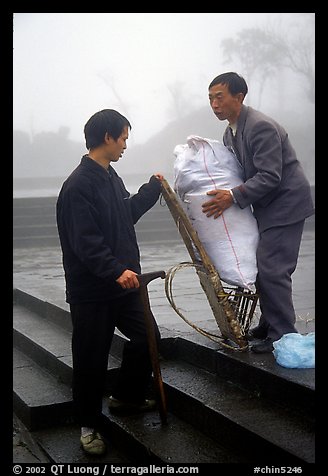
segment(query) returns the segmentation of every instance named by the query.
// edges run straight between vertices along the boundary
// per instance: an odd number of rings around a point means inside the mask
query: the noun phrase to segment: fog
[[[211,111],[208,101],[208,85],[215,76],[226,71],[237,71],[246,79],[250,91],[244,103],[259,109],[277,119],[287,129],[310,182],[314,183],[314,46],[315,13],[15,13],[13,20],[13,118],[14,140],[14,189],[24,178],[65,177],[78,165],[82,154],[86,152],[83,131],[84,125],[91,115],[104,108],[117,109],[129,119],[132,125],[127,151],[116,167],[120,174],[150,174],[156,171],[170,174],[172,170],[172,150],[177,143],[184,143],[188,135],[196,134],[221,140],[226,123],[220,123]]]

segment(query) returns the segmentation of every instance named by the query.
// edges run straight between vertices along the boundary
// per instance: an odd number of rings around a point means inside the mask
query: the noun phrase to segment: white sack
[[[175,177],[174,188],[185,210],[205,249],[217,270],[222,280],[228,284],[240,286],[249,289],[253,289],[257,274],[256,253],[259,237],[257,223],[250,207],[242,209],[235,203],[230,207],[218,218],[208,217],[202,211],[202,203],[211,199],[205,192],[215,189],[230,189],[242,183],[242,167],[234,155],[219,141],[195,136],[189,136],[186,144],[176,146],[174,150],[175,157],[174,172]]]

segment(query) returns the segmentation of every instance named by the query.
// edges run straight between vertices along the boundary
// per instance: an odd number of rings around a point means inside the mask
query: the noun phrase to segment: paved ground
[[[15,249],[13,265],[14,275],[14,286],[50,302],[68,309],[68,305],[65,301],[65,285],[61,259],[60,248],[43,248]],[[305,230],[303,237],[298,266],[293,276],[293,295],[297,319],[298,330],[302,333],[313,331],[315,320],[315,235],[314,230]],[[214,318],[206,297],[199,283],[199,279],[193,268],[183,268],[176,275],[173,281],[173,294],[176,304],[187,318],[193,322],[204,325],[211,329],[217,328]],[[172,267],[184,261],[191,262],[183,241],[166,244],[140,244],[142,268],[143,272],[158,270],[168,271]],[[168,301],[165,292],[163,280],[158,279],[149,285],[149,292],[153,312],[159,325],[180,332],[196,332],[185,323],[175,312]],[[254,323],[258,317],[258,313],[255,314]]]
[[[68,305],[65,301],[65,285],[61,259],[61,252],[59,248],[43,248],[15,249],[13,263],[13,279],[15,287],[61,307],[68,309]],[[297,328],[302,334],[315,331],[315,261],[314,257],[315,245],[315,235],[314,230],[308,229],[304,232],[298,266],[293,276],[293,295],[297,318]],[[173,294],[176,304],[188,319],[206,331],[219,333],[217,325],[205,295],[199,283],[198,277],[192,268],[183,268],[175,277],[173,281]],[[143,272],[159,270],[167,271],[172,267],[184,261],[191,261],[182,241],[165,244],[140,244],[141,260]],[[159,279],[149,284],[149,292],[152,310],[160,327],[172,330],[178,335],[182,335],[187,338],[197,332],[180,318],[172,308],[166,297],[163,280]],[[14,416],[13,431],[13,453],[14,463],[44,462],[44,456],[30,439],[29,434],[21,423]],[[257,312],[253,321],[254,325],[259,317]]]
[[[49,462],[48,458],[44,454],[32,438],[29,432],[20,420],[13,414],[13,463],[42,463]]]

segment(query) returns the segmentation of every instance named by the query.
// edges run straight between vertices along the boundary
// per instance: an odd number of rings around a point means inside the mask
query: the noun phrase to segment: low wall
[[[59,241],[56,223],[56,203],[57,197],[28,197],[24,198],[15,198],[13,202],[13,248],[24,247],[59,246]],[[136,225],[136,231],[139,242],[157,242],[166,243],[182,240],[172,217],[163,199],[156,203],[154,207],[143,216]],[[315,217],[311,216],[306,222],[305,228],[313,228],[315,224]],[[315,188],[312,187],[313,200],[315,197]]]

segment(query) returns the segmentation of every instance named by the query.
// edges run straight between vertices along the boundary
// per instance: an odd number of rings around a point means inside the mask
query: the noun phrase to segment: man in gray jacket
[[[298,160],[285,130],[273,119],[243,104],[248,88],[244,79],[234,71],[218,75],[209,85],[209,97],[211,108],[219,120],[227,120],[229,124],[224,133],[223,142],[236,156],[243,167],[244,175],[244,183],[230,190],[213,190],[207,193],[212,198],[203,205],[203,211],[208,217],[217,218],[234,203],[241,208],[251,205],[258,223],[260,238],[257,253],[258,276],[257,283],[261,312],[259,325],[250,331],[249,339],[261,339],[252,345],[251,350],[257,353],[272,352],[274,342],[284,334],[297,332],[295,327],[296,317],[292,297],[292,283],[291,276],[296,267],[305,219],[313,214],[314,210],[309,183]]]

